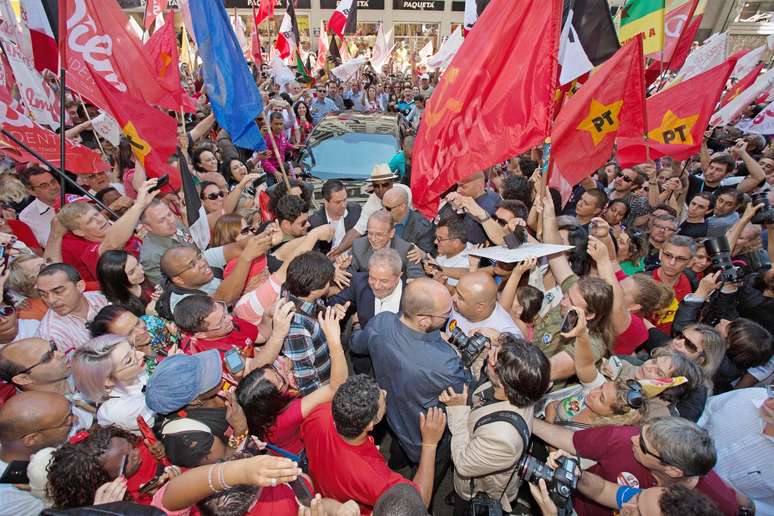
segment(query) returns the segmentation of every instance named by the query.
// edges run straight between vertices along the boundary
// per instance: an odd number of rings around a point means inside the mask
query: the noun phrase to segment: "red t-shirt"
[[[632,314],[630,324],[624,332],[617,336],[614,346],[614,354],[621,355],[629,355],[634,353],[634,351],[648,339],[648,331],[644,323],[642,318],[636,315]]]
[[[140,465],[137,471],[131,476],[127,477],[127,490],[134,501],[139,504],[148,505],[152,502],[152,495],[140,493],[139,488],[143,485],[158,475],[163,469],[160,464],[143,443],[141,443],[137,446],[140,452]]]
[[[274,425],[268,430],[267,441],[271,444],[297,455],[305,448],[300,435],[303,419],[301,407],[302,403],[300,397],[293,400],[277,418]]]
[[[689,279],[684,273],[681,273],[677,282],[673,288],[673,291],[675,296],[671,304],[666,308],[654,314],[651,320],[656,327],[668,335],[671,335],[671,329],[673,320],[679,305],[685,296],[692,292],[692,288]],[[660,274],[660,268],[653,271],[652,278],[661,283]]]
[[[390,469],[370,436],[363,444],[356,446],[347,443],[336,431],[333,420],[331,403],[325,403],[315,408],[303,422],[301,426],[301,436],[305,444],[310,472],[316,487],[323,497],[332,498],[342,503],[352,499],[357,502],[363,515],[370,515],[378,498],[387,490],[398,483],[407,483],[416,487],[412,482]]]
[[[637,487],[644,489],[656,486],[656,480],[649,471],[635,459],[631,441],[632,437],[639,434],[640,428],[631,426],[603,426],[574,432],[573,443],[579,456],[598,462],[588,470],[608,481],[631,487]],[[735,491],[725,484],[715,472],[711,472],[700,479],[696,488],[713,500],[724,515],[734,516],[738,513]],[[610,515],[612,510],[595,503],[576,492],[572,502],[579,516],[600,515]]]
[[[269,486],[261,488],[259,497],[254,506],[247,512],[247,516],[295,516],[298,512],[299,505],[296,500],[295,495],[291,487],[287,484],[282,484],[273,488]],[[313,497],[316,494],[314,488],[307,478],[301,477],[309,489]]]
[[[6,219],[6,222],[16,237],[31,249],[40,248],[47,243],[43,242],[41,245],[28,225],[20,220]]]
[[[61,247],[63,262],[76,268],[85,282],[97,282],[97,265],[100,257],[98,251],[99,246],[101,242],[91,242],[68,231],[63,238]],[[124,246],[124,250],[133,256],[138,257],[142,243],[138,238],[131,237]]]
[[[186,337],[180,346],[186,353],[191,354],[197,353],[213,349],[220,351],[221,355],[235,347],[241,349],[255,342],[258,336],[258,328],[254,325],[244,320],[237,317],[233,317],[234,328],[232,332],[222,337],[214,339],[193,339]]]

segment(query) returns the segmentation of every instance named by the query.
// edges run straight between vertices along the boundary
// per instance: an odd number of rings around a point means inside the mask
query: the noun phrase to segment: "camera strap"
[[[481,426],[496,422],[506,422],[512,425],[518,432],[523,442],[523,446],[522,455],[518,456],[513,465],[511,473],[498,500],[501,503],[503,497],[506,493],[509,486],[516,472],[521,456],[525,453],[529,445],[531,433],[527,424],[521,415],[516,412],[505,410],[501,410],[486,415],[477,420],[474,426],[473,433]],[[471,500],[473,497],[474,481],[470,478]]]

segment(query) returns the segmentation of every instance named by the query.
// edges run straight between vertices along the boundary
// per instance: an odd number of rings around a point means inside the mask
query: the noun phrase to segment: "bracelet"
[[[429,448],[437,448],[437,444],[424,444],[424,443],[420,446],[424,448],[426,447]]]
[[[249,432],[246,431],[238,435],[233,435],[229,437],[228,444],[228,448],[237,449],[246,439]]]
[[[208,470],[208,478],[207,476],[209,490],[210,489],[213,493],[219,492],[215,488],[212,483],[212,473],[215,466],[213,464]]]
[[[219,479],[222,486],[222,489],[226,490],[231,488],[234,487],[226,483],[225,478],[224,469],[225,471],[225,464],[221,464],[220,468],[219,469]]]

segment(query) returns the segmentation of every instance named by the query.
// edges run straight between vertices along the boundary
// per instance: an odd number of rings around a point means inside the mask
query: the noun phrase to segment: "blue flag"
[[[263,102],[257,86],[251,74],[222,1],[204,0],[190,0],[189,5],[196,41],[203,64],[202,68],[206,91],[217,121],[229,134],[233,143],[239,147],[256,150],[265,150],[265,142],[254,119],[263,111]]]

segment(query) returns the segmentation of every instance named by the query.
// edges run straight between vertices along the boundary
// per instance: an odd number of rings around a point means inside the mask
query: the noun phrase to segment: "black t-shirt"
[[[721,185],[715,186],[713,187],[706,184],[703,179],[699,177],[694,175],[689,175],[689,183],[688,190],[685,202],[689,204],[693,197],[697,194],[701,192],[707,192],[714,193],[717,189],[721,188]]]
[[[706,220],[700,223],[693,223],[686,221],[682,223],[677,234],[681,235],[688,236],[692,238],[703,238],[707,236],[708,226]]]

